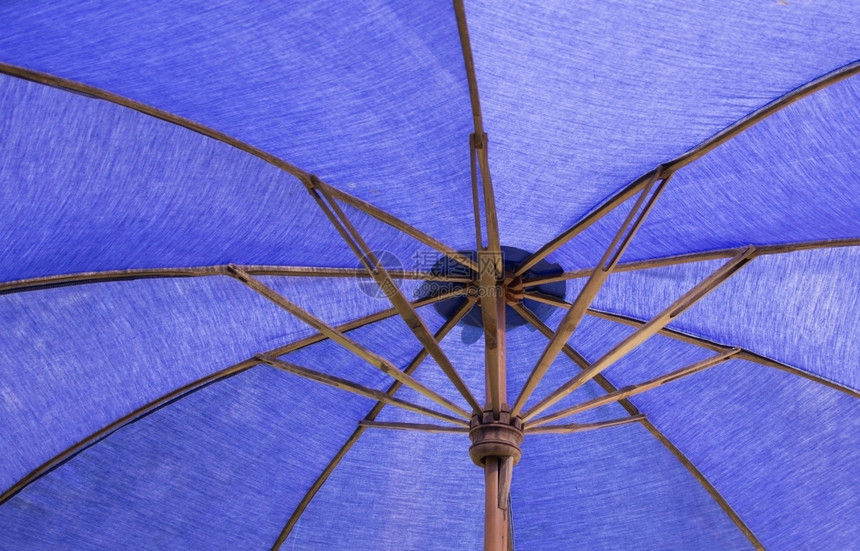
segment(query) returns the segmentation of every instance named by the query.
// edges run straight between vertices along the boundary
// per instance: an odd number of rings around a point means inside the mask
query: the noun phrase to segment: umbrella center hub
[[[515,465],[521,457],[520,445],[523,439],[522,420],[518,417],[512,418],[509,411],[502,410],[499,419],[494,419],[493,411],[485,411],[472,417],[469,434],[472,444],[469,451],[471,458],[476,465],[483,467],[486,457],[512,458]]]
[[[504,275],[497,284],[508,304],[506,308],[506,331],[529,324],[527,320],[521,317],[510,305],[521,303],[529,309],[536,317],[544,321],[555,311],[556,307],[530,298],[529,293],[534,293],[563,301],[566,293],[566,285],[564,281],[554,281],[548,278],[562,275],[564,271],[561,265],[542,260],[520,275],[514,275],[523,261],[527,260],[531,255],[528,251],[503,245],[501,249]],[[431,256],[434,262],[429,268],[430,273],[437,276],[457,276],[465,281],[444,281],[434,280],[426,281],[416,293],[416,298],[425,298],[456,290],[464,290],[472,296],[479,296],[485,291],[481,289],[479,273],[447,256]],[[434,303],[435,310],[444,318],[448,318],[456,312],[466,299],[461,296]],[[480,303],[463,318],[462,323],[464,327],[483,328],[483,319]],[[479,266],[489,260],[483,254],[476,251],[461,250],[457,252],[471,259]],[[466,332],[463,341],[474,342],[480,333]],[[546,283],[536,281],[548,279]],[[418,268],[426,269],[425,265]]]

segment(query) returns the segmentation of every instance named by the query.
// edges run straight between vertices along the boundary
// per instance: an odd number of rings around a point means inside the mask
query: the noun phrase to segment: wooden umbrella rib
[[[214,266],[130,269],[96,271],[29,278],[0,283],[0,295],[28,291],[97,283],[143,279],[202,277],[229,275],[227,264]],[[265,265],[240,265],[248,273],[255,276],[301,277],[324,278],[370,278],[365,269]],[[472,279],[459,276],[418,271],[392,270],[388,272],[393,279],[407,279],[459,283],[469,283]]]
[[[96,271],[29,278],[0,283],[0,295],[27,291],[40,290],[67,286],[105,282],[134,280],[139,279],[196,277],[226,275],[226,266],[167,268],[114,270]]]
[[[146,416],[162,407],[216,382],[240,373],[259,364],[255,359],[250,358],[234,365],[189,383],[162,396],[146,404],[72,445],[42,464],[22,478],[0,496],[0,505],[18,493],[28,485],[82,451],[125,426]],[[337,329],[343,332],[350,331],[381,320],[395,316],[397,312],[392,308],[339,325]],[[268,355],[279,356],[328,339],[319,333],[265,352]],[[439,296],[422,299],[412,303],[417,307],[423,306],[450,298],[461,291],[457,290]]]
[[[741,359],[783,371],[806,379],[857,398],[860,398],[860,391],[767,357],[745,348],[722,344],[700,337],[692,335],[670,328],[663,328],[657,334],[717,352],[725,352],[736,348],[740,350],[735,359]],[[634,327],[641,327],[648,322],[627,316],[600,310],[590,310],[588,314],[601,319],[620,323]]]
[[[453,417],[392,396],[384,392],[335,376],[317,371],[276,358],[264,355],[259,355],[254,358],[261,363],[264,363],[280,370],[329,386],[350,392],[416,413],[421,414],[440,420],[464,427],[468,427],[468,423],[462,419]]]
[[[831,389],[839,391],[855,398],[860,398],[860,391],[828,379],[803,370],[758,354],[746,349],[742,349],[737,358],[777,369],[822,385]]]
[[[570,309],[573,304],[555,296],[542,293],[538,291],[526,291],[524,297],[526,299],[564,309]],[[591,312],[593,308],[589,308],[587,312]]]
[[[659,335],[665,336],[679,341],[698,346],[717,352],[729,350],[734,347],[724,345],[693,336],[665,326],[658,331]],[[632,327],[638,328],[644,326],[648,320],[639,320],[631,317],[596,309],[589,309],[589,315],[596,318],[619,323]]]
[[[307,179],[310,174],[286,161],[249,144],[216,130],[188,119],[96,87],[33,70],[0,62],[0,73],[110,102],[125,107],[198,133],[252,155],[288,173],[301,180]],[[332,193],[336,193],[341,200],[348,202],[378,219],[406,233],[468,267],[473,268],[472,260],[460,254],[428,235],[382,210],[341,191],[331,188]]]
[[[680,332],[670,328],[664,327],[658,331],[658,334],[665,336],[691,344],[703,347],[713,351],[723,351],[731,349],[733,347],[726,346]],[[648,322],[619,314],[617,314],[591,308],[587,312],[590,316],[620,323],[638,328],[643,326]],[[570,308],[570,303],[553,296],[547,295],[537,292],[527,292],[526,297],[531,300],[542,303],[565,309]]]
[[[546,338],[551,338],[555,332],[548,326],[529,309],[521,303],[511,304],[515,311],[519,314],[543,334]],[[562,352],[578,366],[583,371],[592,365],[578,352],[569,344],[565,344]],[[601,374],[597,374],[593,379],[605,392],[610,393],[615,392],[619,389]],[[640,412],[628,399],[624,398],[618,401],[623,408],[631,415],[638,415]]]
[[[333,457],[302,498],[271,548],[272,551],[278,551],[281,547],[304,511],[320,489],[353,446],[368,428],[363,426],[358,426],[343,445]]]
[[[737,347],[740,351],[735,358],[745,360],[781,370],[817,383],[860,399],[860,392],[852,388],[756,353],[742,347],[738,347],[717,343],[704,338],[688,334],[665,326],[659,330],[657,334],[716,352],[726,352]],[[607,320],[638,328],[643,326],[648,322],[620,314],[589,308],[588,315],[601,319]],[[561,308],[569,308],[571,304],[553,297],[534,292],[526,292],[527,298]]]
[[[532,421],[527,425],[533,428],[599,407],[626,399],[671,382],[700,372],[727,361],[740,352],[740,348],[735,348],[728,351],[719,353],[712,357],[692,364],[683,368],[636,385],[630,385],[609,393],[558,411]]]
[[[393,317],[397,315],[397,311],[393,308],[390,308],[341,324],[335,327],[337,331],[345,333],[372,323]],[[321,333],[316,333],[267,352],[268,355],[280,356],[323,341],[328,340],[327,336]],[[416,300],[412,302],[413,307],[417,308],[421,307],[462,295],[466,291],[459,289],[453,289],[439,295]]]
[[[480,171],[486,218],[488,251],[493,257],[493,264],[496,271],[495,277],[500,277],[502,268],[498,219],[488,157],[488,138],[484,130],[481,110],[479,90],[464,4],[463,0],[454,0],[454,8],[467,79],[473,119],[473,125],[474,131],[470,137],[470,147],[472,161],[477,160]],[[473,198],[476,214],[480,214],[478,207],[477,186],[474,178],[475,174],[474,163],[472,167],[473,181]],[[478,239],[477,250],[482,251],[482,240]],[[480,229],[480,224],[476,219],[476,224]]]
[[[368,428],[360,425],[345,442],[308,490],[297,505],[272,547],[272,551],[277,551],[282,545],[309,504],[348,452]],[[434,338],[441,341],[460,320],[471,310],[475,303],[475,299],[469,299],[450,317],[436,333]],[[427,355],[427,349],[422,349],[404,369],[405,373],[411,375],[417,370]],[[386,405],[382,402],[377,402],[365,417],[365,421],[374,421]],[[399,381],[395,381],[387,390],[386,394],[393,395],[403,386]]]
[[[362,200],[317,179],[314,184],[331,196],[362,211],[378,220],[397,229],[439,252],[451,259],[477,272],[477,265],[473,260],[418,229],[367,202]]]
[[[568,395],[637,347],[643,342],[658,332],[670,322],[728,279],[750,261],[754,247],[749,247],[741,253],[737,255],[674,302],[667,308],[625,339],[587,369],[570,380],[541,401],[522,417],[527,421]]]
[[[630,244],[633,237],[639,229],[647,216],[653,208],[658,198],[671,180],[672,174],[664,171],[662,167],[658,167],[653,178],[645,188],[628,216],[628,221],[623,224],[623,228],[629,227],[629,229],[622,229],[609,249],[613,250],[611,258],[602,260],[602,269],[606,271],[614,270],[619,261],[621,256]],[[655,187],[651,193],[651,186]],[[644,199],[644,206],[640,206]],[[641,207],[641,213],[637,215]]]
[[[486,135],[482,138],[482,147],[477,152],[481,175],[487,231],[487,253],[492,255],[496,278],[500,278],[503,273],[498,217],[488,157],[488,139]],[[481,268],[479,261],[479,269]]]
[[[819,249],[860,246],[860,238],[843,238],[845,239],[817,240],[805,242],[798,242],[782,244],[756,245],[756,256],[760,256]]]
[[[642,420],[643,427],[674,455],[679,461],[692,475],[727,515],[753,546],[758,551],[764,551],[764,546],[725,498],[716,488],[681,450],[647,418]]]
[[[617,419],[589,423],[554,425],[550,425],[531,428],[529,424],[526,425],[524,430],[526,434],[566,434],[582,432],[624,425],[636,422],[640,422],[645,419],[645,415],[640,414],[638,415],[630,416]]]
[[[0,72],[8,75],[111,102],[198,133],[215,140],[222,142],[256,157],[298,178],[306,176],[306,172],[283,160],[260,149],[213,129],[185,118],[104,90],[99,88],[48,74],[0,62]]]
[[[753,112],[745,118],[741,119],[694,148],[667,164],[667,169],[676,170],[690,164],[756,124],[764,120],[788,106],[814,93],[824,89],[856,74],[860,73],[860,61],[855,61],[828,73],[799,87]]]
[[[323,210],[325,214],[347,242],[352,250],[374,278],[381,289],[413,333],[472,408],[474,413],[480,412],[482,408],[430,332],[426,325],[397,286],[393,284],[385,268],[325,188],[319,186],[318,180],[312,176],[305,182],[310,192]]]
[[[515,416],[520,414],[526,402],[581,321],[603,284],[612,272],[620,257],[651,210],[671,177],[663,173],[662,166],[655,170],[653,177],[642,191],[636,203],[620,227],[584,286],[565,315],[528,377],[510,413]]]
[[[686,456],[646,417],[641,422],[648,432],[658,440],[692,475],[731,519],[739,529],[758,550],[763,549],[755,536],[723,497],[710,482]],[[530,310],[522,304],[513,304],[514,309],[549,339],[553,333],[552,329],[547,326]],[[587,360],[578,353],[569,345],[565,345],[564,351],[567,356],[583,370],[590,366]],[[600,373],[593,378],[608,394],[620,390]],[[618,402],[630,416],[636,416],[641,414],[640,410],[627,398],[623,398]],[[713,350],[723,351],[718,347]]]
[[[0,506],[20,492],[30,484],[52,471],[88,448],[96,444],[122,428],[141,419],[163,407],[206,387],[211,384],[224,380],[256,366],[259,362],[249,359],[184,385],[138,408],[72,445],[54,456],[20,479],[0,495]]]
[[[734,247],[725,249],[695,253],[691,253],[647,260],[630,262],[619,266],[617,271],[636,271],[688,263],[729,258],[742,251],[745,247]],[[860,238],[842,238],[840,239],[818,240],[777,244],[755,245],[756,249],[752,257],[786,254],[794,252],[860,246]]]
[[[398,422],[383,422],[377,421],[363,420],[359,422],[360,426],[368,428],[424,432],[435,433],[468,433],[468,427],[442,426],[444,425]]]
[[[503,272],[498,216],[495,201],[495,197],[490,170],[488,154],[488,135],[473,133],[470,137],[470,151],[473,158],[472,167],[472,181],[473,209],[477,218],[475,224],[477,233],[476,248],[479,256],[478,269],[482,274],[491,270],[492,280],[501,279]],[[487,235],[487,246],[484,247],[481,229],[481,217],[479,189],[483,198],[484,208],[483,217],[486,225]],[[476,159],[480,171],[481,187],[477,185],[474,159]],[[482,254],[485,258],[483,263],[481,258]],[[492,262],[486,262],[487,258]]]
[[[240,266],[251,275],[260,276],[284,276],[326,278],[354,278],[367,279],[371,277],[364,268],[333,268],[290,266]],[[433,281],[459,283],[471,283],[471,278],[445,274],[435,274],[430,272],[410,270],[390,269],[389,273],[393,279]]]
[[[475,242],[477,245],[476,251],[480,251],[482,247],[483,242],[482,223],[479,198],[480,192],[478,184],[477,157],[474,140],[470,138],[470,178],[473,214],[473,218],[475,234]]]
[[[662,163],[666,170],[672,173],[690,164],[760,122],[766,119],[789,105],[854,75],[860,73],[860,61],[855,61],[799,87],[762,107],[711,137],[689,151],[670,161]],[[636,179],[572,226],[551,240],[537,251],[523,261],[522,266],[532,266],[556,250],[642,189],[653,176],[653,170]],[[529,268],[520,268],[523,273]]]
[[[614,273],[643,270],[689,263],[730,258],[745,248],[737,247],[724,249],[676,255],[652,259],[620,263],[613,269]],[[755,257],[782,254],[801,251],[860,246],[860,238],[843,238],[845,239],[819,240],[781,244],[756,245]],[[541,276],[522,281],[525,287],[536,286],[554,282],[582,278],[588,276],[594,268],[586,268],[549,276]]]
[[[427,398],[467,419],[471,417],[465,410],[425,386],[398,369],[387,360],[351,339],[260,282],[236,266],[230,266],[230,271],[238,279],[257,292],[329,338],[382,372],[401,382]]]
[[[454,7],[461,47],[463,52],[463,56],[468,85],[473,118],[474,129],[476,134],[481,135],[484,133],[476,73],[469,35],[464,4],[463,0],[454,0]]]

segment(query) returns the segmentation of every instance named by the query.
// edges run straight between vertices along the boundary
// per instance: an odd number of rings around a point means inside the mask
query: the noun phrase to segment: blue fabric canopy
[[[705,3],[640,1],[442,2],[175,2],[34,0],[0,5],[0,549],[480,549],[485,541],[485,477],[468,452],[484,423],[506,424],[524,435],[507,502],[499,501],[511,549],[849,550],[860,543],[860,96],[860,3],[792,0]],[[492,379],[499,361],[506,386]]]

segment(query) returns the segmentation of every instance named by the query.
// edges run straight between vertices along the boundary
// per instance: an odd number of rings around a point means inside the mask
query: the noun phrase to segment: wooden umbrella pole
[[[484,551],[507,551],[508,547],[507,537],[509,532],[507,511],[499,508],[499,476],[501,472],[500,465],[501,460],[497,457],[487,457],[484,467],[485,475],[485,504]]]
[[[503,280],[504,270],[495,202],[487,150],[487,136],[483,126],[478,86],[463,0],[453,0],[463,54],[472,107],[474,130],[470,137],[470,151],[473,203],[475,214],[476,248],[478,255],[480,301],[485,341],[486,404],[483,412],[473,416],[470,431],[472,461],[485,470],[485,551],[508,551],[511,537],[508,504],[512,468],[520,455],[519,445],[523,438],[522,425],[518,419],[512,419],[507,399],[505,357],[506,353],[505,330],[505,284],[500,284]],[[487,247],[483,245],[479,192],[483,192],[484,212],[487,234]],[[492,260],[491,267],[481,262],[482,257]],[[480,187],[478,183],[478,168],[480,172]]]
[[[497,407],[509,412],[506,393],[505,334],[505,308],[504,291],[501,286],[481,288],[486,295],[481,301],[482,308],[493,308],[494,327],[485,327],[486,410],[484,415],[486,420],[503,421],[496,414]],[[484,529],[485,551],[508,551],[509,525],[508,496],[513,458],[496,455],[491,455],[484,459],[485,489],[485,525]],[[492,334],[486,334],[488,330],[492,330]]]

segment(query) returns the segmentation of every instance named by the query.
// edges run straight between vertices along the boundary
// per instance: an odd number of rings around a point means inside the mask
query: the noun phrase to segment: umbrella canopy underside
[[[350,3],[328,4],[77,2],[58,0],[0,4],[0,470],[0,549],[109,548],[182,549],[478,549],[483,543],[484,474],[469,460],[468,422],[475,411],[494,401],[487,359],[496,344],[484,335],[494,317],[477,293],[493,287],[508,292],[503,350],[509,408],[526,420],[521,460],[514,469],[508,513],[514,549],[854,549],[860,537],[860,202],[860,4],[832,2],[526,2],[508,6],[490,2]],[[482,278],[480,247],[513,255],[489,287]]]

